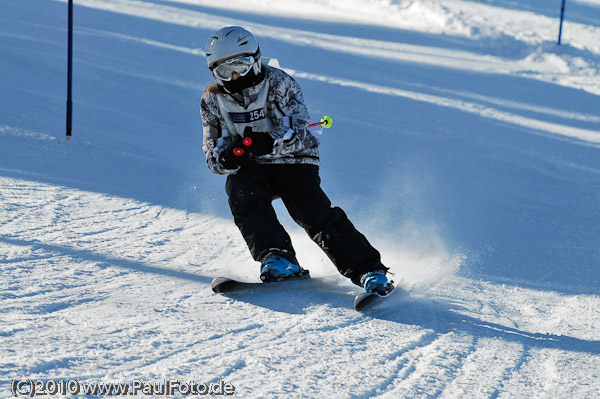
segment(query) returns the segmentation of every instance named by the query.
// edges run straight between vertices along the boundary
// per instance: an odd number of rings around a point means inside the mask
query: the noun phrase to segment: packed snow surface
[[[371,0],[76,0],[74,10],[74,101],[73,140],[65,141],[67,0],[0,1],[0,398],[26,392],[29,380],[52,391],[50,382],[157,384],[195,382],[195,387],[235,387],[234,397],[257,398],[600,398],[600,0],[568,0],[561,46],[557,45],[561,1]],[[354,312],[351,301],[359,289],[343,278],[276,201],[275,207],[292,235],[301,264],[315,277],[310,281],[271,286],[250,294],[225,297],[211,293],[210,282],[218,274],[258,282],[258,270],[229,214],[222,176],[211,175],[204,163],[199,101],[211,78],[202,52],[208,36],[221,26],[245,25],[259,38],[263,56],[274,57],[302,85],[313,120],[330,114],[334,125],[320,136],[323,188],[380,251],[400,289],[366,313]],[[186,396],[177,388],[171,396]]]

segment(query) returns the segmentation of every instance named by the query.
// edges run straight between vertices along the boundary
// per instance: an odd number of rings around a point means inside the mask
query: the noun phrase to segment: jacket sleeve
[[[209,170],[215,174],[228,175],[237,173],[239,167],[235,169],[225,169],[218,160],[222,152],[232,143],[226,127],[221,125],[218,115],[218,107],[214,95],[207,89],[203,95],[201,101],[201,115],[203,127],[203,150]]]
[[[318,140],[308,131],[307,127],[310,123],[310,119],[308,109],[305,103],[302,90],[299,85],[291,76],[278,69],[274,84],[274,96],[276,111],[281,121],[277,129],[270,134],[275,138],[274,149],[275,156],[286,156],[310,148],[319,146]]]

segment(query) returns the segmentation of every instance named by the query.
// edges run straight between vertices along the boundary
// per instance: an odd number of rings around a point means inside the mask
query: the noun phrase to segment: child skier
[[[385,275],[388,270],[380,261],[380,254],[354,226],[340,207],[334,207],[320,187],[318,141],[307,129],[310,119],[300,87],[293,78],[280,69],[261,64],[261,56],[258,43],[253,34],[240,26],[224,27],[210,37],[206,46],[206,59],[215,81],[206,88],[201,101],[201,113],[204,133],[203,148],[209,168],[213,173],[227,175],[225,187],[233,217],[245,240],[254,259],[261,263],[260,278],[264,283],[306,276],[309,272],[299,266],[290,237],[279,222],[271,203],[274,199],[281,198],[291,216],[327,254],[341,274],[370,293],[386,296],[394,287]]]

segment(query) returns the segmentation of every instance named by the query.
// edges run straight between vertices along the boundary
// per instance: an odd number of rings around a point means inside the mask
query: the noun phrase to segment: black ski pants
[[[360,278],[364,273],[375,270],[388,270],[381,262],[380,254],[354,226],[340,207],[334,207],[320,186],[319,167],[312,165],[293,164],[277,165],[261,165],[251,162],[240,169],[237,174],[227,176],[226,190],[232,215],[245,240],[254,259],[260,261],[274,248],[286,250],[295,255],[290,237],[279,222],[272,204],[273,199],[281,198],[290,215],[326,253],[342,275],[351,279],[355,284],[360,285]]]

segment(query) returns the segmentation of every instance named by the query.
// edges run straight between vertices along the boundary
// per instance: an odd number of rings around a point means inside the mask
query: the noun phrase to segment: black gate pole
[[[66,139],[69,140],[71,139],[72,131],[72,59],[73,25],[73,0],[69,0],[68,3],[68,73],[67,96],[67,105],[66,128]]]
[[[561,45],[562,28],[563,24],[565,8],[565,1],[567,0],[562,0],[560,19],[559,31],[558,38],[558,45]]]

